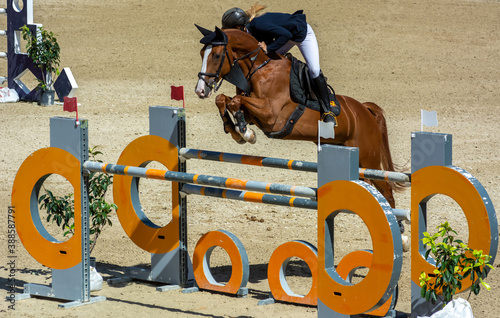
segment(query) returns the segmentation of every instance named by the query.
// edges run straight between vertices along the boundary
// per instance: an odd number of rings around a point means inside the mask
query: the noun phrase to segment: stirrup
[[[337,119],[334,113],[330,111],[326,112],[321,115],[321,121],[323,121],[324,122],[327,116],[331,116],[332,117],[334,121],[333,120],[334,124],[334,127],[337,127],[338,123],[337,124]]]

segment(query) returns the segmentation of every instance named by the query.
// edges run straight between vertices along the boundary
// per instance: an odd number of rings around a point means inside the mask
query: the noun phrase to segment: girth
[[[300,118],[303,114],[306,108],[306,106],[299,104],[298,104],[296,108],[292,113],[288,119],[286,123],[282,129],[276,132],[266,133],[265,134],[268,138],[279,139],[281,139],[289,135],[292,131],[296,123]]]

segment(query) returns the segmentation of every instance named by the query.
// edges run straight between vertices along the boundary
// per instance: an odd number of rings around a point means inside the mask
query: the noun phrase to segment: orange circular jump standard
[[[453,166],[429,166],[412,173],[411,202],[412,237],[411,242],[411,280],[419,286],[419,276],[423,270],[429,274],[436,268],[426,260],[419,250],[425,227],[425,223],[420,222],[420,205],[426,203],[436,194],[443,194],[455,200],[461,208],[466,218],[469,231],[468,246],[473,249],[481,250],[490,255],[495,255],[498,247],[498,224],[491,200],[479,181],[464,170]],[[471,286],[471,282],[467,278],[458,292],[466,290]]]
[[[246,287],[249,277],[249,263],[246,251],[240,240],[233,234],[224,230],[218,230],[209,232],[203,235],[199,240],[195,248],[193,255],[193,269],[196,282],[199,288],[209,290],[233,294],[238,294],[241,288]],[[225,250],[229,256],[231,263],[232,270],[230,280],[224,285],[216,282],[211,273],[209,264],[211,252],[218,246]]]
[[[18,171],[13,185],[12,196],[16,229],[21,241],[29,253],[40,263],[50,268],[63,270],[70,268],[80,263],[82,259],[81,228],[81,185],[82,181],[80,172],[81,162],[70,153],[59,148],[50,147],[38,150],[29,156],[22,164]],[[74,212],[75,228],[73,236],[65,242],[60,242],[49,234],[43,225],[38,210],[38,193],[45,179],[52,174],[57,174],[67,179],[73,187],[74,193]]]
[[[178,182],[172,182],[172,218],[170,222],[163,227],[159,227],[149,220],[140,206],[138,178],[120,175],[114,175],[113,196],[115,204],[118,206],[117,215],[124,230],[132,241],[138,246],[149,253],[161,254],[173,251],[179,247],[179,189]],[[176,147],[164,138],[152,135],[147,135],[136,139],[129,144],[123,151],[119,159],[117,164],[141,167],[146,166],[149,162],[154,161],[161,162],[169,171],[178,171],[178,151]]]
[[[325,305],[336,312],[347,315],[355,315],[374,310],[388,301],[397,285],[401,273],[403,256],[401,236],[398,223],[387,200],[373,187],[362,181],[350,181],[338,180],[326,184],[318,189],[318,299]],[[354,285],[347,283],[336,270],[333,263],[333,223],[336,215],[345,212],[351,212],[357,214],[366,225],[370,233],[373,249],[373,255],[370,270],[362,281]]]
[[[310,243],[303,241],[292,241],[280,245],[273,253],[268,264],[268,281],[274,300],[317,306],[317,249]],[[307,295],[300,295],[293,293],[286,280],[286,267],[289,261],[293,257],[297,257],[303,260],[308,266],[311,272],[312,278],[312,283],[311,288]]]

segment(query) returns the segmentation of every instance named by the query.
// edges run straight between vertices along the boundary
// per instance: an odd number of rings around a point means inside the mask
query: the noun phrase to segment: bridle
[[[216,85],[219,80],[221,71],[225,60],[225,56],[227,55],[229,61],[229,56],[227,48],[227,37],[225,34],[225,37],[224,42],[213,42],[207,45],[207,47],[210,46],[215,46],[224,45],[224,53],[223,53],[221,62],[216,72],[217,73],[213,73],[199,72],[198,74],[198,78],[201,79],[212,91],[215,87],[215,92],[216,92],[222,83],[217,86],[216,87],[214,86]],[[208,82],[204,77],[204,76],[211,77],[215,77],[214,81]]]
[[[231,58],[227,49],[228,41],[227,36],[224,32],[224,41],[220,42],[212,42],[208,45],[217,46],[224,45],[224,50],[221,61],[216,73],[198,72],[198,78],[202,80],[208,87],[211,90],[217,91],[225,80],[239,88],[247,95],[250,95],[251,91],[249,83],[251,78],[258,70],[266,65],[271,59],[267,60],[246,76],[244,74],[238,62],[247,58],[252,59],[252,65],[249,69],[253,68],[255,62],[261,50],[260,45],[256,49],[237,58],[231,63]],[[220,79],[220,74],[225,61],[226,56],[231,66],[229,72]],[[209,82],[203,77],[215,77],[213,81]],[[254,57],[250,57],[253,53],[258,53]]]

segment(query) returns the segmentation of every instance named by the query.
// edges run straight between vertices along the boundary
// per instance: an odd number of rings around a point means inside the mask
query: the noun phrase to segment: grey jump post
[[[81,262],[72,268],[62,270],[52,269],[52,284],[48,285],[34,284],[29,283],[24,285],[24,293],[16,295],[16,300],[31,298],[33,296],[39,296],[56,299],[69,300],[69,302],[59,304],[59,307],[67,308],[90,304],[106,300],[104,296],[90,297],[90,256],[89,247],[90,243],[89,234],[89,215],[88,192],[86,187],[88,178],[81,170],[81,193],[75,193],[75,196],[80,195],[82,204],[81,209],[81,222],[82,226],[81,237],[82,247]],[[82,163],[88,160],[88,120],[81,120],[81,125],[75,127],[75,120],[67,118],[55,117],[50,119],[50,146],[63,149],[67,151],[77,158]],[[42,183],[49,176],[47,175],[39,181],[33,190],[35,196],[31,204],[32,214],[38,215],[32,219],[40,233],[44,233],[45,238],[55,243],[58,241],[47,233],[39,216],[38,207],[37,199]]]
[[[411,136],[412,140],[411,145],[411,169],[412,173],[427,166],[447,166],[452,164],[452,134],[445,134],[422,132],[414,132]],[[435,312],[443,307],[443,301],[439,298],[434,304],[421,297],[421,287],[411,280],[411,317],[414,318],[418,316],[426,316],[427,314]],[[422,202],[419,207],[419,253],[425,256],[425,247],[421,240],[424,238],[423,233],[427,231],[426,225],[427,223],[427,202]]]

